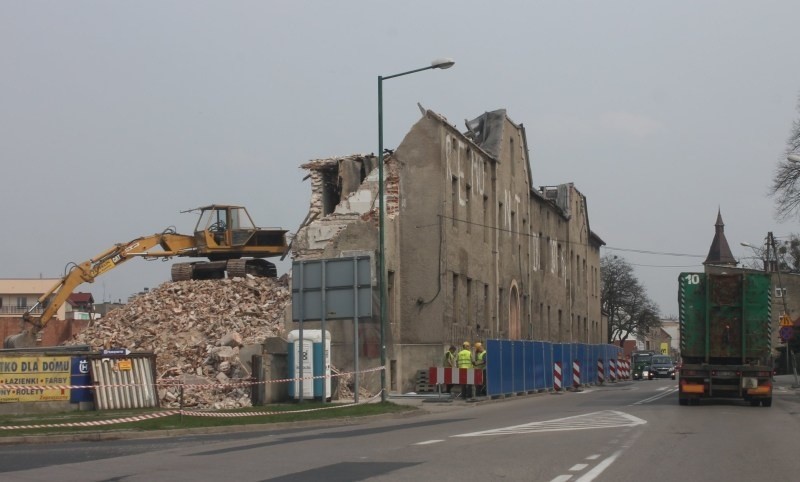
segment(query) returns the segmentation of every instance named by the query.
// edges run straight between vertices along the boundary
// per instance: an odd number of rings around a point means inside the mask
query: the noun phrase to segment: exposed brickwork
[[[55,319],[50,321],[42,332],[42,340],[40,346],[44,347],[60,345],[67,340],[80,333],[85,329],[89,322],[88,320],[57,320]],[[20,332],[24,325],[20,318],[0,318],[0,332],[2,339]]]

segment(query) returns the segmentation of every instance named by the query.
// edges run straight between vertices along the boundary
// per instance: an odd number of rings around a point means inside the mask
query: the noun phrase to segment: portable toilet
[[[300,330],[292,330],[288,336],[288,355],[289,377],[293,381],[289,382],[289,396],[295,399],[300,399],[300,382],[293,380],[300,376],[300,364],[302,360],[303,382],[302,398],[312,398],[329,400],[331,396],[330,343],[331,336],[329,331],[325,330],[325,349],[323,355],[322,338],[322,330],[303,330],[302,350],[300,342]]]

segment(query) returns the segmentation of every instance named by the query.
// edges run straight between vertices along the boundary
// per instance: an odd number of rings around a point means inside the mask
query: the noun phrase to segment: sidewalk
[[[466,407],[487,402],[507,400],[522,397],[537,396],[549,394],[560,394],[567,393],[573,390],[568,390],[564,392],[557,392],[549,391],[519,395],[492,397],[483,396],[468,400],[457,398],[452,398],[447,394],[415,394],[411,395],[389,394],[389,401],[398,404],[411,405],[429,411],[448,409],[455,407]],[[773,378],[773,386],[776,391],[800,393],[800,375],[796,378],[793,374],[788,375],[778,375]],[[608,387],[632,383],[632,380],[623,380],[603,386]]]
[[[774,382],[774,386],[776,389],[796,391],[800,391],[800,379],[796,379],[794,374],[788,375],[777,375],[773,378]]]

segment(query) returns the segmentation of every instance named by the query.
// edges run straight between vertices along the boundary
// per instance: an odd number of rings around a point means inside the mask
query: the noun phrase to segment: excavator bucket
[[[13,335],[8,336],[4,341],[4,348],[26,348],[33,347],[37,346],[37,341],[35,336],[29,331],[25,330],[20,333]]]

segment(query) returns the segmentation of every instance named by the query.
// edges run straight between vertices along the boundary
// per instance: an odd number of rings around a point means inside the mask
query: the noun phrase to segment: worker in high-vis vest
[[[456,361],[456,355],[457,357],[456,348],[454,345],[450,345],[448,351],[445,352],[443,360],[443,367],[448,368],[457,368]]]
[[[470,351],[471,346],[469,342],[465,341],[462,346],[462,350],[458,353],[456,361],[457,363],[457,368],[473,368],[473,356],[471,350]],[[471,390],[472,385],[462,384],[460,398],[468,399],[468,388]],[[469,396],[472,396],[471,392]]]
[[[479,341],[474,344],[475,354],[474,369],[483,371],[483,384],[476,387],[476,395],[485,395],[486,383],[486,374],[487,352],[483,346]]]
[[[450,345],[448,350],[445,352],[442,363],[444,368],[455,368],[457,367],[456,363],[457,353],[455,345]],[[442,384],[448,395],[451,391],[453,384]]]

